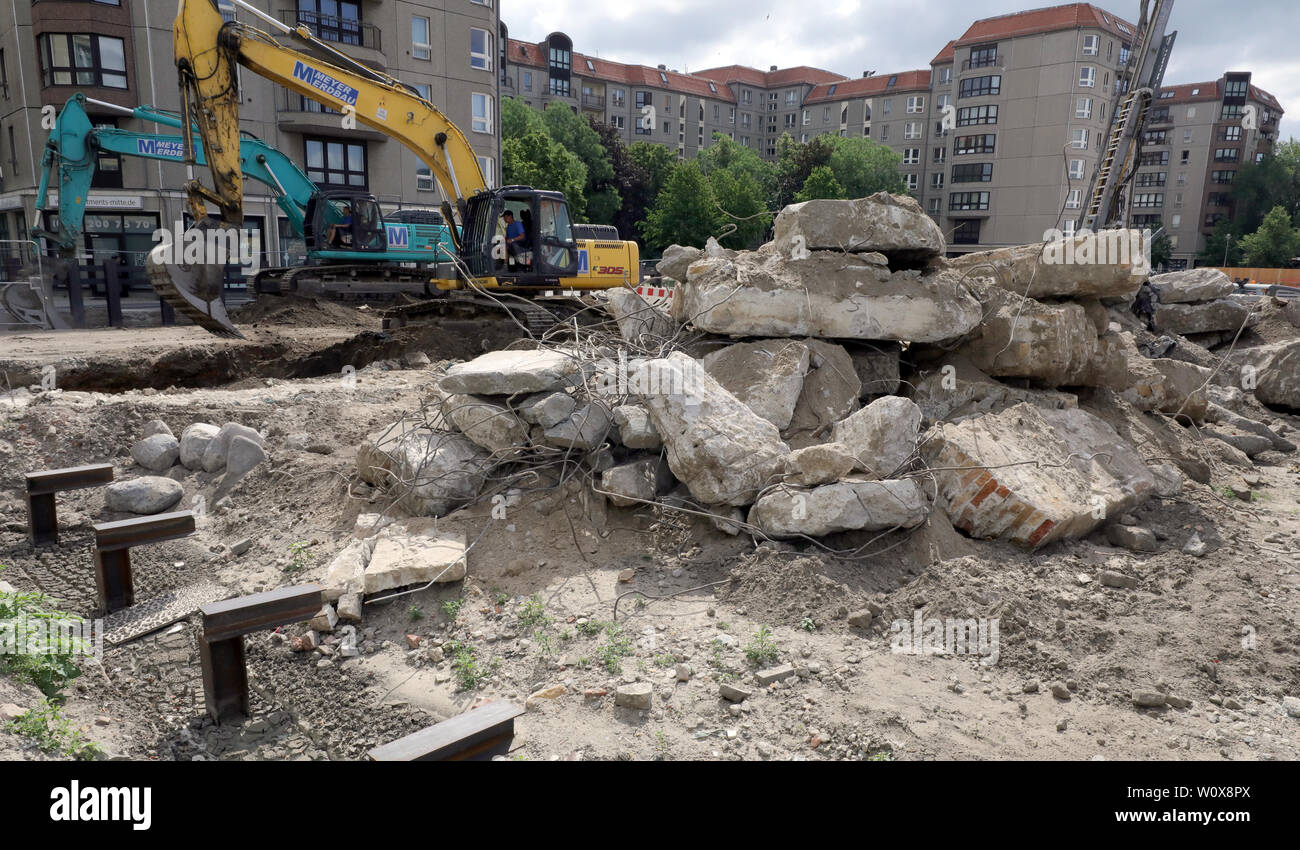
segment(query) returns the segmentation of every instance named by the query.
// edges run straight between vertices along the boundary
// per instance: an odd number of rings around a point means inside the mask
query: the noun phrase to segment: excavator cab
[[[388,249],[385,223],[378,202],[367,193],[349,190],[327,190],[315,194],[310,198],[305,214],[305,239],[309,250],[321,252],[328,258],[333,251],[343,254],[358,254],[384,252]]]
[[[475,277],[496,277],[501,284],[509,286],[556,286],[561,278],[573,277],[578,271],[579,255],[566,200],[562,193],[538,190],[523,186],[509,186],[476,194],[467,201],[462,243],[464,260]],[[522,227],[522,240],[510,238],[508,232],[519,235]]]

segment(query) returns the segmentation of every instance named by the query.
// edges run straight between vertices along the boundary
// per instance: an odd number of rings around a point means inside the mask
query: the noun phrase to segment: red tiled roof
[[[663,72],[669,81],[665,84],[658,69],[640,65],[631,65],[573,52],[571,58],[573,72],[576,76],[645,87],[651,87],[726,100],[734,100],[735,96],[724,83],[699,75],[691,75],[670,71]],[[508,62],[539,68],[547,67],[545,43],[536,44],[511,39],[508,48]],[[709,88],[712,81],[717,91]]]
[[[535,67],[545,67],[544,52],[543,48],[537,44],[530,43],[510,38],[507,51],[507,63],[525,65]]]
[[[955,48],[995,40],[1084,27],[1101,29],[1121,38],[1132,38],[1135,34],[1135,28],[1131,23],[1087,3],[1070,4],[1031,10],[975,21],[955,43]],[[1127,34],[1119,25],[1129,28]]]
[[[821,83],[829,83],[847,79],[842,75],[829,71],[808,66],[798,66],[766,72],[751,67],[739,65],[731,65],[697,71],[692,75],[719,80],[723,80],[729,83],[737,82],[757,87],[772,88],[798,83],[815,85]]]
[[[808,104],[825,101],[836,101],[849,98],[868,97],[888,92],[905,92],[929,89],[931,73],[929,70],[912,70],[895,74],[886,74],[844,81],[832,84],[821,84],[812,89],[805,101]],[[892,76],[898,77],[894,85],[889,87],[888,82]],[[833,94],[829,91],[833,84],[836,90]]]
[[[1223,93],[1221,88],[1222,80],[1206,82],[1181,84],[1161,87],[1161,96],[1154,101],[1153,106],[1173,104],[1203,102],[1220,100]],[[1281,110],[1280,102],[1270,93],[1252,84],[1249,90],[1249,98]],[[1173,97],[1163,96],[1173,91]],[[1198,94],[1193,94],[1194,89]]]
[[[955,58],[955,40],[950,40],[947,44],[931,61],[931,65],[952,63]]]

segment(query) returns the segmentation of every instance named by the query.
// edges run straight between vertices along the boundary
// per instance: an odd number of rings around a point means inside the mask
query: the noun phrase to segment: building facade
[[[131,0],[17,0],[0,13],[0,242],[11,247],[29,235],[47,131],[42,128],[42,107],[60,109],[73,93],[129,108],[146,103],[170,111],[180,107],[172,41],[173,4]],[[499,102],[496,41],[500,23],[496,0],[252,0],[254,5],[287,24],[306,23],[321,38],[352,58],[412,84],[465,131],[490,183],[499,175]],[[319,186],[368,189],[389,210],[403,205],[436,207],[442,199],[427,168],[402,144],[366,127],[344,129],[340,115],[241,68],[241,128],[289,154]],[[191,176],[185,165],[134,158],[100,157],[87,210],[85,246],[87,253],[118,252],[135,266],[142,266],[155,229],[182,220],[185,209],[184,185]],[[246,227],[258,235],[266,264],[291,263],[302,248],[270,195],[258,183],[247,184]],[[138,132],[177,132],[91,105],[92,118],[98,123]],[[218,3],[227,17],[267,30],[268,25],[225,1]],[[48,213],[43,226],[53,230],[58,221]]]
[[[1040,241],[1049,230],[1071,231],[1082,212],[1097,162],[1105,147],[1113,107],[1127,83],[1126,67],[1137,32],[1133,24],[1090,4],[1076,3],[977,20],[933,58],[928,69],[847,77],[815,67],[761,70],[730,65],[683,74],[668,68],[627,65],[576,53],[569,35],[555,32],[539,43],[514,40],[502,28],[501,93],[542,110],[556,102],[618,128],[624,140],[661,143],[687,158],[708,146],[717,131],[773,160],[783,132],[804,143],[817,135],[866,136],[898,152],[905,185],[943,229],[954,254]],[[1263,156],[1274,144],[1283,107],[1271,95],[1249,84],[1250,74],[1233,72],[1214,83],[1168,86],[1151,108],[1138,171],[1125,208],[1131,225],[1164,227],[1173,241],[1174,266],[1192,265],[1217,217],[1230,214],[1225,182],[1240,163]],[[1239,125],[1250,109],[1258,122],[1253,130]],[[1183,181],[1176,191],[1164,192],[1164,181]]]

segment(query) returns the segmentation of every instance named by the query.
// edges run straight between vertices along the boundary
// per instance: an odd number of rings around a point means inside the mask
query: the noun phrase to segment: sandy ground
[[[1300,756],[1300,720],[1286,715],[1280,699],[1300,695],[1300,468],[1294,454],[1260,456],[1252,502],[1223,496],[1224,479],[1145,504],[1128,519],[1155,530],[1161,551],[1142,555],[1109,546],[1101,534],[1034,552],[964,538],[937,514],[921,529],[877,541],[845,534],[825,542],[839,551],[867,546],[859,556],[732,537],[668,512],[621,510],[585,493],[580,468],[559,479],[510,482],[524,490],[500,517],[487,502],[445,518],[440,526],[475,540],[466,580],[368,606],[356,636],[361,656],[342,658],[338,630],[317,653],[293,653],[287,640],[300,626],[248,637],[254,713],[247,723],[214,727],[204,716],[195,616],[105,653],[70,689],[66,714],[112,756],[139,759],[344,759],[493,698],[528,704],[511,757],[526,759],[1294,759]],[[207,507],[195,536],[140,550],[134,560],[140,600],[205,579],[241,594],[322,578],[330,557],[351,540],[358,515],[393,512],[386,499],[355,479],[355,448],[367,434],[421,406],[440,360],[497,346],[499,333],[484,325],[381,339],[363,324],[254,328],[249,342],[217,341],[191,330],[113,331],[0,338],[0,362],[38,366],[83,358],[106,391],[159,369],[181,353],[207,363],[218,351],[243,367],[212,371],[212,384],[155,381],[126,391],[86,392],[72,387],[0,399],[0,559],[10,584],[56,596],[68,610],[89,616],[95,607],[90,525],[115,518],[96,489],[60,495],[61,546],[37,552],[27,542],[21,474],[29,470],[110,461],[120,479],[140,475],[128,452],[144,422],[162,418],[177,435],[190,423],[238,421],[264,431],[270,458],[219,502],[215,476],[172,468],[187,492],[179,508]],[[898,653],[895,621],[910,627],[918,610],[923,621],[976,618],[999,623],[996,652],[943,655]],[[616,689],[637,682],[653,686],[648,712],[615,705]],[[25,739],[0,731],[0,758],[43,758]],[[1168,692],[1181,707],[1139,708],[1132,697],[1137,690]],[[33,706],[36,693],[0,679],[0,701]],[[1102,569],[1137,577],[1131,589],[1102,586]],[[764,687],[754,672],[788,663],[789,677]],[[357,352],[356,382],[340,381],[336,361]],[[1203,558],[1182,553],[1193,532],[1210,545]],[[406,369],[401,356],[426,351],[433,366]],[[296,377],[283,363],[316,363],[316,377]],[[258,346],[283,346],[290,359],[258,359]],[[738,705],[719,696],[724,685],[752,692]],[[770,631],[767,656],[759,651],[759,629]]]

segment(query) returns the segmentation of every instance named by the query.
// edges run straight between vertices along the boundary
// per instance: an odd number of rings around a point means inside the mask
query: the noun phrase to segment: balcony
[[[605,109],[605,96],[602,94],[591,94],[585,93],[581,95],[581,108],[602,111]]]
[[[285,132],[331,136],[358,136],[366,140],[384,142],[388,137],[358,121],[356,129],[345,130],[342,125],[342,114],[330,110],[319,103],[287,89],[281,89],[275,100],[277,125]]]
[[[962,72],[984,68],[999,68],[1003,67],[1005,58],[1001,53],[993,57],[973,59],[969,59],[962,62],[961,69]]]
[[[315,36],[340,52],[357,61],[379,70],[387,70],[388,59],[383,52],[380,28],[360,20],[294,10],[282,10],[279,14],[281,20],[291,26],[306,24]],[[289,36],[277,35],[278,40],[287,43]]]

